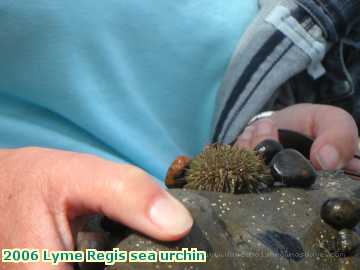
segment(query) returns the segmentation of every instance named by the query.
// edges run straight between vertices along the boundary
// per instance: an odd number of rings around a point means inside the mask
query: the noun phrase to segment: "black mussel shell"
[[[128,236],[131,232],[131,231],[129,228],[122,224],[118,222],[112,220],[105,216],[103,216],[101,220],[101,226],[103,230],[119,237],[124,237]]]
[[[284,149],[275,155],[270,164],[272,176],[273,176],[275,181],[280,182],[288,186],[293,187],[310,187],[315,182],[317,175],[316,171],[309,161],[302,154],[296,150],[292,149]]]
[[[336,252],[339,254],[347,256],[353,255],[360,244],[360,239],[359,235],[355,232],[351,230],[347,229],[343,229],[338,232],[338,235],[336,241]]]
[[[279,141],[283,146],[285,148],[289,148],[294,149],[298,151],[308,159],[310,159],[310,153],[311,147],[313,143],[313,139],[302,133],[291,130],[283,129],[279,129],[278,132],[279,137]]]
[[[359,223],[360,219],[360,209],[357,203],[354,203],[352,200],[344,198],[334,198],[326,201],[323,205],[321,209],[321,218],[328,224],[332,226],[337,229],[345,229],[343,228],[351,229]]]
[[[266,164],[269,164],[275,155],[279,152],[283,150],[283,146],[278,142],[274,140],[268,139],[261,142],[256,146],[254,150],[260,155],[262,156]]]

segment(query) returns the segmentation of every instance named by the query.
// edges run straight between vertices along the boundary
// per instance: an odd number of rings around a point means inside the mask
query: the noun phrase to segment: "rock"
[[[197,248],[208,253],[207,263],[118,263],[105,269],[110,270],[128,270],[143,269],[147,270],[164,269],[180,270],[201,269],[213,270],[224,269],[228,270],[247,269],[251,270],[290,269],[298,270],[309,269],[327,269],[331,270],[346,269],[360,269],[360,253],[358,248],[352,258],[344,258],[333,256],[331,251],[336,243],[337,231],[321,220],[320,213],[321,205],[330,198],[337,197],[350,198],[356,200],[360,200],[360,182],[354,181],[340,173],[331,174],[323,171],[318,177],[318,181],[310,189],[290,188],[274,188],[273,192],[258,194],[241,194],[237,195],[211,192],[173,189],[169,191],[183,203],[193,215],[195,222],[190,234],[180,241],[167,243],[156,241],[134,232],[118,242],[115,246],[121,250],[129,251],[134,250],[180,250],[184,248]],[[357,234],[360,230],[360,225],[353,229]]]
[[[314,184],[317,174],[310,161],[305,158],[301,153],[296,150],[292,149],[286,149],[275,155],[270,164],[271,168],[271,172],[274,180],[282,183],[290,187],[309,187]]]
[[[256,146],[254,150],[260,155],[262,156],[266,164],[269,164],[273,158],[276,154],[283,150],[283,146],[278,142],[274,140],[268,139],[263,141]]]
[[[208,258],[209,263],[216,269],[237,269],[238,265],[233,260],[229,260],[225,257],[217,257],[216,254],[225,250],[231,254],[235,254],[236,248],[235,244],[231,236],[227,231],[226,226],[222,220],[217,215],[212,206],[207,198],[194,192],[179,190],[171,190],[171,193],[180,199],[187,207],[190,211],[195,221],[192,229],[189,235],[179,241],[164,243],[153,241],[142,235],[133,234],[124,240],[116,246],[122,250],[180,250],[183,248],[196,248],[214,256]],[[175,263],[159,264],[145,266],[140,264],[130,265],[119,264],[109,267],[108,270],[145,269],[166,269],[184,269],[193,265],[184,263],[177,266]],[[201,264],[197,265],[202,268]]]
[[[334,198],[327,200],[324,204],[321,209],[321,218],[327,223],[337,229],[345,229],[343,228],[352,229],[360,220],[360,207],[350,200],[346,198]]]

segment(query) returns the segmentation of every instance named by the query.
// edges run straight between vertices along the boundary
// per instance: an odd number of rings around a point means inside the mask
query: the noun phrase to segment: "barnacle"
[[[273,184],[273,180],[269,169],[265,164],[263,158],[254,151],[233,147],[229,145],[214,144],[206,147],[203,151],[190,161],[186,170],[185,175],[186,184],[184,188],[220,192],[237,193],[259,192],[267,188]]]

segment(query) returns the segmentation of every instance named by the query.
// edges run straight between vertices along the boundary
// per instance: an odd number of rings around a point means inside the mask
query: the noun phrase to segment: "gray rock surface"
[[[337,231],[326,224],[320,218],[320,209],[323,202],[332,197],[343,197],[355,199],[360,201],[360,182],[352,180],[341,173],[330,174],[326,172],[321,172],[315,184],[310,189],[292,188],[277,188],[268,193],[231,195],[222,193],[200,192],[185,190],[170,190],[172,194],[182,201],[191,212],[196,222],[190,234],[180,241],[169,243],[161,243],[136,233],[132,233],[115,245],[122,250],[181,250],[181,248],[195,248],[206,251],[208,256],[206,263],[125,263],[121,263],[105,268],[109,270],[144,269],[212,269],[216,270],[223,269],[229,270],[236,269],[328,269],[360,269],[360,250],[352,257],[343,258],[335,257],[328,251],[334,247],[334,239]],[[359,224],[355,230],[360,231]]]

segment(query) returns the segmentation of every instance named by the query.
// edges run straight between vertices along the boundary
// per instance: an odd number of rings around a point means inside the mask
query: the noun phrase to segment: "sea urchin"
[[[241,149],[227,145],[215,144],[207,147],[193,159],[189,163],[185,173],[186,184],[184,188],[210,191],[218,192],[237,193],[259,192],[272,185],[273,181],[269,168],[266,166],[262,157],[257,155],[255,151]]]

